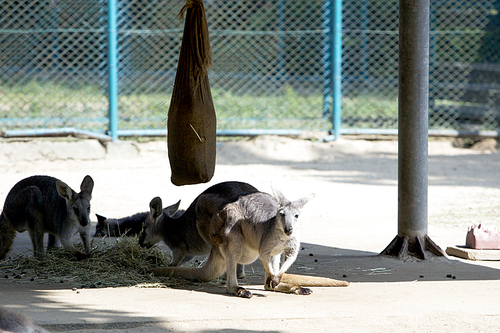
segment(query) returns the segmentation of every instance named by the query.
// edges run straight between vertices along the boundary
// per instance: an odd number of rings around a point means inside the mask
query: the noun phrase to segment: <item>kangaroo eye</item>
[[[283,211],[278,212],[280,213],[280,216],[284,217],[285,216],[285,212]]]
[[[78,207],[73,207],[73,209],[74,213],[78,215],[79,214],[79,210]]]
[[[295,218],[298,218],[299,216],[299,214],[297,214],[296,213]]]

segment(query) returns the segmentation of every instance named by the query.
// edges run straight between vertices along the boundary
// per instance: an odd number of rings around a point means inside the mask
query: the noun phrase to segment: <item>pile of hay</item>
[[[120,286],[167,287],[166,283],[175,283],[175,281],[162,280],[147,273],[147,269],[168,266],[171,262],[170,254],[156,247],[147,249],[139,246],[137,237],[120,237],[114,242],[94,241],[90,258],[78,262],[73,255],[61,248],[54,249],[48,252],[46,258],[39,260],[32,256],[20,255],[13,255],[4,261],[0,261],[0,278],[7,279],[12,279],[17,282],[26,283],[60,283],[69,284],[75,288],[112,287]]]

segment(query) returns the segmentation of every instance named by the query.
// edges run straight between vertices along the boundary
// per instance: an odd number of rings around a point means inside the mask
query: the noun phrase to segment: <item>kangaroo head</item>
[[[291,236],[298,228],[300,224],[299,223],[300,209],[309,201],[314,198],[314,193],[308,196],[297,200],[292,202],[285,198],[283,194],[275,189],[273,189],[273,193],[277,201],[278,205],[278,212],[276,216],[277,224],[281,227],[283,231],[287,236]]]
[[[83,180],[80,187],[80,193],[77,193],[73,190],[65,183],[58,180],[56,183],[56,189],[59,195],[66,200],[67,211],[70,221],[74,223],[78,223],[85,228],[90,222],[90,204],[91,196],[94,185],[93,179],[87,175]]]
[[[95,214],[97,219],[96,231],[95,232],[94,237],[99,237],[97,236],[103,237],[108,236],[108,231],[107,231],[109,224],[109,222],[107,218],[101,215],[97,214]]]
[[[140,246],[146,247],[150,247],[157,243],[161,241],[162,236],[158,229],[159,222],[164,216],[162,208],[162,201],[160,197],[156,197],[151,200],[150,205],[150,211],[143,225],[143,228],[139,237],[139,242]]]

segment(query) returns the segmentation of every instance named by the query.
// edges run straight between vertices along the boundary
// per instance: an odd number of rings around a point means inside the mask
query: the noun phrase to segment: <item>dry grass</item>
[[[160,278],[147,273],[147,269],[167,266],[171,261],[170,254],[156,247],[147,249],[139,246],[137,237],[120,237],[114,242],[95,241],[90,258],[78,262],[70,253],[61,248],[53,249],[47,253],[46,258],[39,260],[29,255],[13,255],[0,263],[0,278],[5,278],[22,283],[35,283],[69,284],[72,288],[81,288],[129,286],[152,287],[161,287],[178,286],[180,282],[185,284],[189,282],[176,279]]]

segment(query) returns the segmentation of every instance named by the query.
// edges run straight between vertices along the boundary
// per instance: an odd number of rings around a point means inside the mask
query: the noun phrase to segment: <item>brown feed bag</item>
[[[177,71],[170,105],[168,113],[167,130],[168,154],[171,170],[171,182],[177,186],[209,182],[214,175],[216,156],[216,116],[211,93],[208,76],[208,69],[212,64],[212,53],[209,41],[209,34],[204,7],[202,0],[186,0],[186,4],[182,9],[179,15],[181,19],[186,14],[184,29]]]

